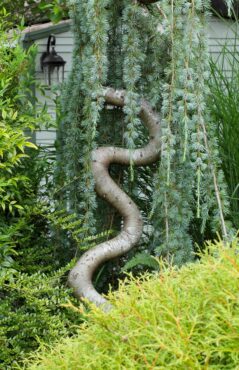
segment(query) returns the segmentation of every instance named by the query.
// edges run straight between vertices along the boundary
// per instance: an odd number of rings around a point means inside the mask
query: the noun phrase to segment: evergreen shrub
[[[35,103],[37,103],[33,96],[31,88],[35,82],[31,74],[31,67],[34,63],[36,48],[34,47],[27,50],[23,50],[20,44],[20,36],[21,26],[10,33],[7,31],[12,24],[7,21],[8,14],[4,11],[0,13],[0,79],[1,83],[0,88],[0,236],[0,277],[9,272],[10,267],[13,270],[17,268],[16,262],[16,256],[21,254],[21,248],[26,246],[26,235],[20,235],[31,228],[31,233],[36,235],[33,222],[29,223],[29,215],[38,202],[37,195],[38,187],[40,186],[39,167],[35,168],[40,162],[37,148],[31,141],[34,131],[48,120],[49,116],[43,107],[36,108]]]
[[[194,263],[190,263],[180,268],[161,265],[161,274],[148,275],[135,279],[128,278],[121,286],[118,292],[110,293],[110,299],[115,308],[106,314],[99,309],[92,307],[92,311],[88,315],[88,323],[82,326],[78,337],[63,339],[58,345],[44,351],[31,363],[26,363],[26,368],[33,370],[66,369],[70,370],[85,369],[102,369],[106,370],[123,369],[170,369],[174,370],[201,369],[237,369],[239,362],[239,348],[238,344],[239,322],[239,269],[238,240],[234,240],[231,245],[225,246],[222,241],[209,245],[201,259]]]
[[[30,275],[21,273],[17,273],[8,281],[4,280],[0,281],[1,288],[0,293],[1,304],[0,305],[0,369],[10,369],[15,368],[15,363],[20,361],[30,352],[35,350],[40,346],[40,341],[46,343],[52,343],[57,340],[61,336],[73,335],[76,331],[77,325],[82,321],[82,317],[71,309],[67,308],[70,294],[69,289],[63,284],[61,280],[66,280],[65,273],[69,266],[50,274],[45,274],[41,272]]]
[[[21,360],[29,352],[38,348],[40,340],[49,343],[57,339],[61,335],[72,335],[75,329],[75,325],[81,321],[81,317],[63,307],[72,293],[64,285],[66,281],[66,272],[69,268],[67,264],[74,256],[75,249],[66,248],[59,250],[55,235],[63,229],[68,234],[76,232],[76,221],[73,225],[72,215],[71,220],[57,216],[50,198],[52,171],[52,159],[49,152],[43,148],[37,148],[31,141],[34,131],[40,127],[52,124],[45,108],[39,105],[33,94],[32,85],[39,87],[31,73],[36,51],[35,46],[26,51],[21,47],[20,40],[21,27],[8,31],[13,26],[8,20],[9,15],[0,7],[0,162],[0,369],[14,369],[14,363]],[[41,187],[43,178],[46,185]]]

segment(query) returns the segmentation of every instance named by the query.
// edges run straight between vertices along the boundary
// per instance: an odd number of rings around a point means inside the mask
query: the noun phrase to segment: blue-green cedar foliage
[[[145,7],[135,1],[98,1],[75,0],[70,2],[75,42],[72,71],[63,91],[61,102],[61,115],[60,126],[62,151],[59,163],[59,171],[64,179],[61,196],[66,205],[83,219],[83,225],[93,232],[100,227],[111,227],[116,218],[115,214],[106,222],[101,209],[107,206],[100,201],[97,211],[93,180],[90,168],[90,157],[93,147],[109,143],[127,147],[132,150],[147,139],[147,135],[142,128],[138,116],[139,98],[144,96],[161,115],[162,135],[161,158],[157,168],[135,169],[132,162],[130,171],[113,166],[111,172],[142,208],[143,217],[149,227],[143,231],[147,241],[147,247],[141,245],[139,250],[150,249],[153,253],[169,258],[173,256],[175,263],[180,264],[193,259],[194,242],[203,239],[206,232],[214,233],[219,230],[226,239],[229,232],[225,220],[225,215],[228,210],[226,191],[218,157],[217,143],[214,126],[205,103],[208,92],[206,84],[209,75],[206,27],[208,18],[209,0],[190,2],[185,0],[165,1]],[[126,89],[126,104],[123,112],[118,109],[107,109],[99,97],[103,85]],[[147,218],[151,213],[151,221]]]
[[[93,212],[95,205],[94,185],[90,169],[90,156],[91,152],[95,146],[95,141],[97,133],[97,124],[100,112],[103,106],[103,100],[97,98],[106,79],[108,65],[106,52],[108,24],[106,8],[108,0],[91,2],[85,1],[79,1],[72,2],[72,16],[74,21],[75,47],[73,58],[73,68],[62,99],[63,115],[63,124],[65,135],[64,139],[65,143],[64,150],[66,181],[70,183],[68,187],[69,191],[69,207],[75,211],[84,215],[83,219],[84,225],[92,227],[94,224]]]
[[[209,76],[207,38],[206,34],[209,2],[197,1],[193,2],[179,1],[169,3],[164,0],[161,4],[165,17],[162,21],[163,32],[170,41],[170,51],[171,59],[166,68],[168,78],[163,87],[162,120],[163,133],[161,158],[156,179],[156,190],[154,197],[155,216],[158,218],[156,230],[158,236],[156,250],[158,254],[166,256],[173,255],[176,263],[180,264],[193,258],[193,242],[191,234],[192,224],[197,218],[201,225],[197,232],[204,234],[206,225],[209,221],[213,232],[220,230],[225,238],[229,235],[224,218],[228,208],[226,192],[222,174],[218,168],[219,163],[218,158],[217,143],[214,124],[210,118],[206,104],[206,98],[208,91],[206,82]]]

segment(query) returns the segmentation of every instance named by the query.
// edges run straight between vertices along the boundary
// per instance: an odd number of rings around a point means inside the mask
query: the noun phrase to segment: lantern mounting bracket
[[[50,35],[49,35],[47,43],[47,49],[46,51],[42,53],[40,61],[41,65],[41,70],[43,71],[44,67],[43,69],[43,64],[44,60],[46,57],[46,56],[50,55],[50,46],[55,47],[56,43],[56,39],[54,35],[52,34]]]

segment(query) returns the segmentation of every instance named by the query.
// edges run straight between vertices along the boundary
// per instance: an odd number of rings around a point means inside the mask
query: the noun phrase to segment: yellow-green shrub
[[[118,292],[111,294],[110,299],[115,307],[110,313],[106,314],[95,308],[89,313],[88,323],[83,325],[80,329],[78,337],[65,339],[55,347],[40,354],[37,361],[26,366],[31,369],[52,370],[63,369],[67,370],[88,369],[102,370],[127,369],[170,369],[174,370],[201,369],[239,369],[239,264],[238,241],[235,241],[225,249],[220,242],[210,246],[210,252],[203,256],[199,262],[187,265],[179,269],[163,267],[163,271],[158,275],[147,275],[140,279],[135,279],[122,284]]]

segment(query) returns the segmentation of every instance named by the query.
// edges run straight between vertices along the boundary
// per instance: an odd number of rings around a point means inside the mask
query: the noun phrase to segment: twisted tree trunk
[[[130,151],[131,150],[115,147],[100,147],[92,152],[92,170],[95,182],[95,189],[99,196],[107,200],[112,206],[116,208],[123,218],[123,227],[119,235],[112,239],[96,246],[85,253],[83,255],[69,274],[69,285],[72,287],[77,298],[86,298],[98,306],[105,305],[104,309],[108,308],[107,300],[96,291],[92,283],[92,277],[97,268],[106,261],[122,255],[129,251],[132,247],[136,245],[142,234],[143,224],[140,212],[135,204],[119,187],[112,179],[109,175],[108,168],[111,163],[117,163],[125,165],[129,165],[131,160],[137,166],[147,165],[154,162],[158,159],[161,145],[161,132],[158,115],[152,111],[149,105],[145,100],[141,100],[140,118],[149,131],[150,138],[148,144],[142,148]],[[110,88],[105,88],[103,95],[106,103],[116,106],[123,107],[124,103],[125,92],[121,90],[114,90]]]

